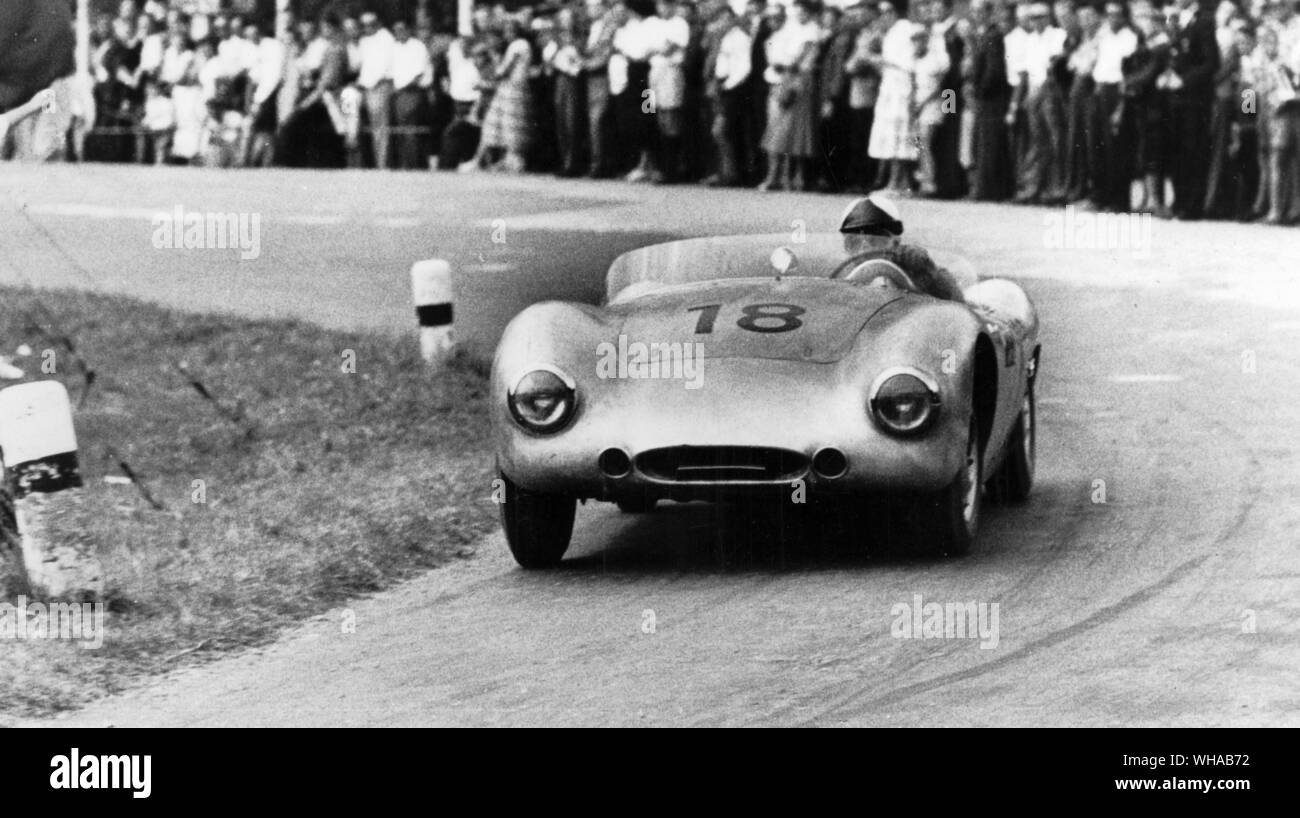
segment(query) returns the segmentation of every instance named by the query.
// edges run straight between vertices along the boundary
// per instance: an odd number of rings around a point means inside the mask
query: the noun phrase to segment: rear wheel
[[[571,540],[576,508],[576,497],[533,492],[518,486],[502,473],[501,476],[505,489],[501,510],[502,523],[508,545],[517,563],[525,569],[541,569],[553,567],[560,562]]]
[[[928,546],[937,553],[954,556],[965,555],[973,545],[978,529],[981,499],[982,468],[976,420],[972,414],[962,466],[950,484],[925,505],[927,519],[922,524],[922,533]]]
[[[1028,500],[1033,484],[1036,459],[1036,413],[1032,381],[1023,399],[1021,412],[1008,442],[1006,458],[990,482],[995,499],[1001,503],[1020,503]]]

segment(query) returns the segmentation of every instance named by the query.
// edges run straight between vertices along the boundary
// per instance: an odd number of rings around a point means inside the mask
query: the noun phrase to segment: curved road
[[[966,249],[984,266],[1020,278],[1038,303],[1044,328],[1038,484],[1027,506],[987,509],[980,545],[963,560],[917,559],[896,542],[890,527],[790,507],[747,513],[692,503],[633,517],[599,504],[581,508],[569,558],[556,572],[517,571],[499,535],[486,539],[471,558],[307,623],[272,646],[179,671],[54,722],[59,724],[172,725],[1249,725],[1300,724],[1300,303],[1300,231],[1227,224],[1154,223],[1149,251],[1064,249],[1050,236],[1061,211],[915,201],[906,211],[921,236]],[[398,330],[406,324],[405,268],[427,241],[453,247],[458,268],[470,267],[497,219],[520,238],[461,277],[463,314],[473,317],[483,349],[511,311],[544,291],[593,298],[604,259],[650,236],[781,230],[802,219],[811,230],[831,227],[844,199],[526,179],[274,173],[270,176],[203,174],[214,208],[261,208],[286,242],[311,241],[354,269],[327,268],[280,245],[275,269],[248,276],[220,303],[239,312],[303,312],[324,323]],[[28,178],[0,215],[0,228],[21,234],[28,257],[49,253],[50,282],[124,291],[196,308],[226,285],[201,261],[196,282],[163,286],[170,261],[147,255],[128,272],[103,259],[144,226],[100,210],[132,178],[122,169],[94,169],[90,186],[62,168],[52,184]],[[918,597],[926,602],[998,605],[998,640],[897,638],[894,609]],[[320,204],[342,178],[363,204],[324,225],[278,218]],[[141,209],[170,207],[194,177],[166,170],[130,194]],[[367,200],[413,203],[405,221],[376,227],[357,214]],[[317,300],[304,306],[276,294],[313,282]],[[446,200],[464,204],[444,219],[420,214]],[[9,253],[0,278],[22,276]]]

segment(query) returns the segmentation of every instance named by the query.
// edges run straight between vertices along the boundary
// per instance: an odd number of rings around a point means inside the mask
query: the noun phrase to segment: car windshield
[[[853,266],[845,264],[853,257],[845,248],[844,236],[838,233],[797,235],[783,234],[716,237],[683,240],[641,248],[624,254],[613,262],[607,276],[606,301],[623,300],[669,286],[718,279],[776,276],[775,262],[783,256],[788,260],[783,275],[807,277],[844,277]],[[964,289],[979,279],[972,264],[960,255],[926,246],[927,250],[936,263],[950,270]]]

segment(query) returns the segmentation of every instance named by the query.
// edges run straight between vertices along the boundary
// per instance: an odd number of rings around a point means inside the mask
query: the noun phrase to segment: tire
[[[505,488],[501,511],[502,524],[508,545],[517,563],[525,569],[532,570],[551,568],[559,564],[571,540],[577,503],[575,497],[537,493],[519,487],[503,474],[499,474]]]
[[[649,497],[642,495],[632,495],[619,499],[616,503],[618,507],[623,513],[634,514],[649,513],[654,509],[657,503],[657,498]]]
[[[949,485],[935,495],[930,502],[925,504],[926,520],[921,531],[928,549],[940,555],[960,556],[969,552],[976,538],[979,523],[982,488],[982,463],[976,420],[972,414],[968,433],[964,463]]]
[[[995,500],[1000,503],[1023,503],[1029,498],[1033,484],[1036,459],[1036,443],[1037,421],[1032,381],[1023,399],[1021,412],[1009,438],[1006,458],[989,483]]]

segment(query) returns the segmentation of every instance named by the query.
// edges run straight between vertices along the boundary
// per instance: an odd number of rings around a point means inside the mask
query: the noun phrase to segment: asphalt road
[[[904,215],[917,239],[965,251],[983,270],[1019,279],[1037,301],[1044,327],[1038,485],[1028,506],[988,510],[979,547],[963,560],[919,560],[893,546],[887,529],[864,530],[808,515],[752,518],[703,505],[665,506],[647,516],[626,516],[605,505],[580,508],[574,546],[561,570],[539,574],[516,570],[499,535],[479,543],[477,556],[307,623],[272,646],[173,674],[54,722],[91,725],[784,724],[851,725],[1300,725],[1300,280],[1300,231],[1246,225],[1155,222],[1148,252],[1060,248],[1050,234],[1061,211],[910,201]],[[0,172],[0,280],[125,292],[188,308],[299,316],[325,324],[410,333],[407,269],[413,260],[441,255],[458,269],[458,330],[480,352],[518,306],[541,297],[596,298],[603,267],[616,252],[661,236],[833,229],[843,198],[478,176],[54,168]],[[262,256],[242,263],[227,251],[154,251],[149,215],[176,207],[262,214]],[[980,640],[896,638],[893,608],[923,602],[998,604],[998,645],[981,648]],[[345,613],[355,617],[355,633],[339,627]]]

